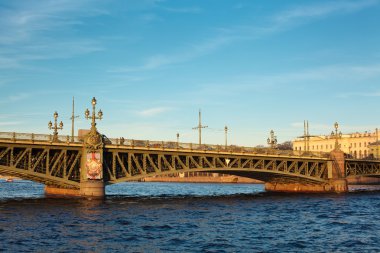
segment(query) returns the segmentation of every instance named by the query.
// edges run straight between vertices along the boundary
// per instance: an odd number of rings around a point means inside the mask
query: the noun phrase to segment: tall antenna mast
[[[309,124],[307,119],[306,123],[307,137],[307,151],[310,151],[310,139],[309,128]]]
[[[202,136],[201,138],[202,132],[202,128],[206,128],[209,126],[203,126],[201,122],[201,110],[199,110],[199,122],[198,126],[193,128],[194,129],[198,129],[199,133],[199,145],[201,145],[202,141]]]
[[[74,142],[74,124],[75,118],[79,118],[79,116],[75,116],[74,107],[74,97],[73,95],[72,106],[72,115],[70,119],[72,120],[72,125],[71,138],[71,142]]]
[[[304,151],[310,151],[310,137],[314,137],[316,136],[311,136],[309,132],[309,124],[308,120],[304,120],[304,135],[302,136],[297,137],[299,138],[303,138],[304,140]]]
[[[225,133],[225,148],[227,148],[227,140],[228,130],[229,130],[227,126],[226,125],[224,129]]]
[[[304,151],[307,151],[307,141],[306,134],[307,136],[306,124],[306,120],[304,120]]]

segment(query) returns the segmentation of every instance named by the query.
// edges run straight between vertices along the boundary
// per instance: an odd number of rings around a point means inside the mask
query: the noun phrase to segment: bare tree
[[[280,150],[293,150],[293,145],[291,141],[286,141],[282,143],[277,145],[277,148]]]

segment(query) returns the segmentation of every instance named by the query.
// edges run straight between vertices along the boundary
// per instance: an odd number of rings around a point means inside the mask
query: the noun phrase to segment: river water
[[[265,193],[262,185],[242,184],[199,184],[153,183],[125,183],[106,187],[107,199],[103,201],[92,201],[76,199],[59,199],[45,198],[42,185],[28,181],[18,180],[7,184],[3,179],[0,183],[0,251],[11,252],[164,252],[380,252],[380,191],[370,187],[356,187],[348,194],[281,194]]]

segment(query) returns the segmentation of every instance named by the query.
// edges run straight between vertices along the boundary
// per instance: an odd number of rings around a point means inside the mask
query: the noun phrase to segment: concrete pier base
[[[91,180],[91,181],[80,182],[80,194],[82,197],[93,198],[104,198],[105,196],[105,185],[103,181]]]
[[[103,199],[105,196],[105,186],[104,182],[100,181],[88,181],[80,183],[80,189],[70,189],[62,188],[51,186],[45,186],[45,195],[49,197],[53,197],[60,198],[58,197],[68,198],[72,197],[85,198]]]
[[[45,186],[45,195],[51,197],[80,197],[80,190],[75,189],[71,189],[59,188],[51,186]]]
[[[329,182],[330,183],[322,184],[312,184],[290,183],[265,183],[265,190],[269,192],[273,192],[306,193],[330,193],[334,192],[337,193],[341,193],[348,192],[347,179],[336,179]]]
[[[351,177],[347,178],[348,184],[351,185],[380,185],[380,178],[375,178],[359,176],[354,176],[356,177]]]
[[[343,193],[348,192],[348,183],[346,179],[334,179],[330,181],[330,185],[332,186],[332,190],[337,193]]]

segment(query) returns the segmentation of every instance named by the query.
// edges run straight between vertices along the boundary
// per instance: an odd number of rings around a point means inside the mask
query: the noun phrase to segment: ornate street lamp
[[[85,112],[85,117],[86,119],[90,119],[92,120],[91,127],[91,131],[95,130],[96,133],[96,119],[97,119],[101,120],[103,116],[103,113],[100,109],[98,112],[98,116],[96,116],[95,111],[96,111],[95,107],[96,107],[97,102],[94,96],[91,103],[92,105],[92,115],[90,118],[90,112],[87,108]]]
[[[338,129],[339,125],[336,121],[334,125],[335,130],[335,134],[333,130],[331,133],[331,136],[335,138],[335,150],[339,150],[340,149],[339,140],[340,139],[342,138],[342,133],[339,131],[338,133]]]
[[[58,130],[62,130],[63,129],[63,125],[62,120],[59,124],[59,126],[58,127],[57,121],[58,117],[58,113],[56,111],[53,116],[54,116],[54,126],[53,123],[50,121],[49,120],[48,127],[51,131],[51,129],[55,130],[53,132],[53,140],[51,141],[56,142],[58,141]]]
[[[276,148],[277,144],[277,138],[274,134],[274,132],[272,129],[270,132],[270,136],[267,140],[267,144],[271,146],[270,147],[273,149]]]

